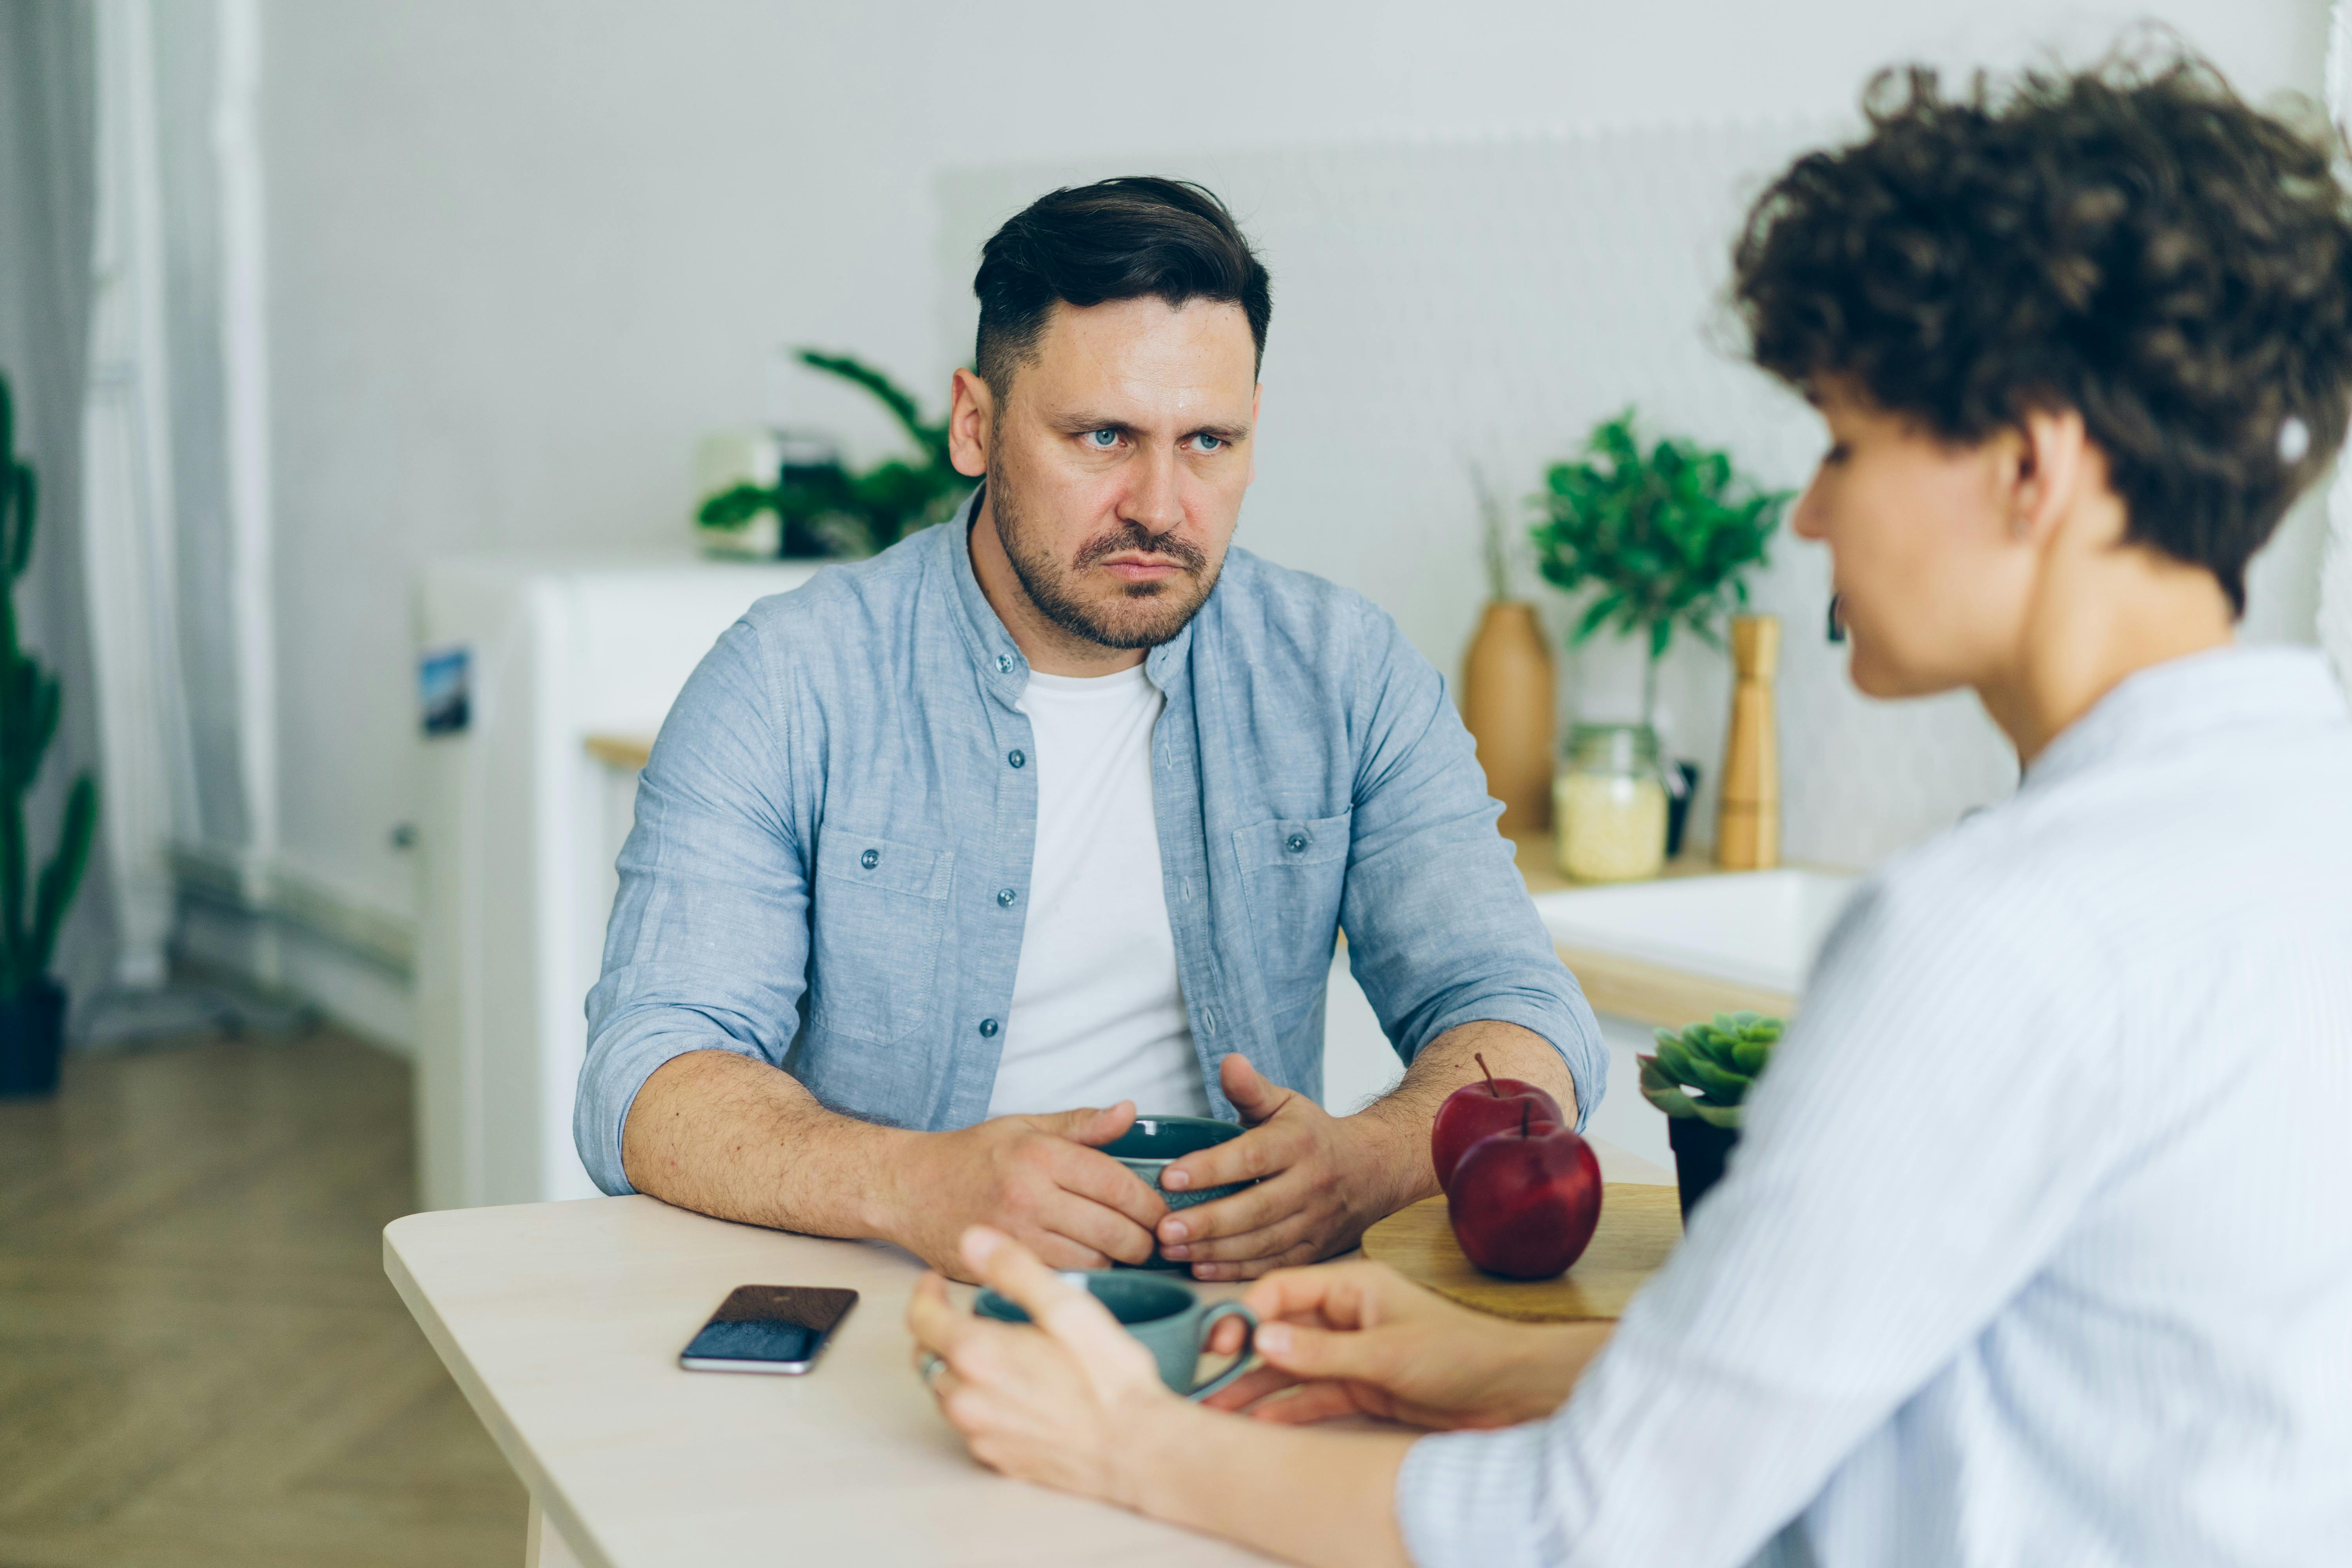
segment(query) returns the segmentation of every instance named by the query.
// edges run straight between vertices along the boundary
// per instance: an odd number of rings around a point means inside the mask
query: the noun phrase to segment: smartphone
[[[810,1371],[832,1333],[858,1299],[856,1290],[830,1288],[749,1285],[735,1288],[680,1354],[679,1364],[685,1370],[800,1374]]]

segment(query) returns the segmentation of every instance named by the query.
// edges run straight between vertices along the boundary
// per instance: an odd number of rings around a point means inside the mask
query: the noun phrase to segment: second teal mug
[[[1240,1376],[1248,1360],[1256,1322],[1254,1313],[1238,1300],[1205,1304],[1190,1287],[1175,1280],[1145,1273],[1106,1270],[1064,1272],[1063,1279],[1087,1290],[1107,1308],[1124,1328],[1153,1353],[1162,1382],[1172,1390],[1196,1401],[1215,1393]],[[1243,1345],[1230,1366],[1206,1382],[1194,1383],[1198,1361],[1207,1345],[1214,1324],[1229,1317],[1239,1317],[1246,1327]],[[1026,1310],[992,1289],[982,1289],[973,1306],[979,1316],[1013,1323],[1029,1322]]]

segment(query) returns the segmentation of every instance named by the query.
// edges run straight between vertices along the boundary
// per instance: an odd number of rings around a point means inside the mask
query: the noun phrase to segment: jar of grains
[[[1564,763],[1554,782],[1556,844],[1559,868],[1576,880],[1604,882],[1634,880],[1656,876],[1664,867],[1669,799],[1659,763],[1656,734],[1647,724],[1580,723],[1572,728]]]

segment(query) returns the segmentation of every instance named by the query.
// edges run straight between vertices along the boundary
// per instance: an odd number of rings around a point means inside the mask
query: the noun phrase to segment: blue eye
[[[1099,449],[1105,449],[1117,443],[1118,433],[1115,429],[1105,428],[1088,432],[1087,439]]]
[[[1201,448],[1204,452],[1213,452],[1220,449],[1225,444],[1223,438],[1213,435],[1203,434],[1196,437]]]

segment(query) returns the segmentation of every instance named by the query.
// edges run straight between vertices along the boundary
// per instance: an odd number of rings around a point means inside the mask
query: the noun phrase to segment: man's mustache
[[[1205,552],[1171,531],[1155,534],[1139,523],[1129,521],[1120,529],[1091,540],[1078,553],[1073,566],[1077,570],[1084,570],[1118,554],[1130,552],[1149,554],[1175,562],[1192,573],[1197,574],[1206,566]]]

